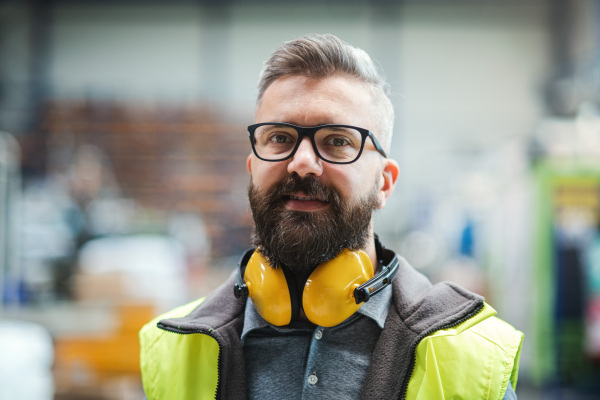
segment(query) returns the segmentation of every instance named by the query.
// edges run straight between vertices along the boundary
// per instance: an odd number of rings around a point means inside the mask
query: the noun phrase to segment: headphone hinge
[[[246,285],[245,284],[239,285],[241,284],[236,283],[233,289],[234,295],[237,299],[244,298],[248,296],[248,289]]]

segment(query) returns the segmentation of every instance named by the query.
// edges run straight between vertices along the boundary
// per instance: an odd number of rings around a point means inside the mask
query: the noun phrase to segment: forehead
[[[373,102],[370,89],[366,84],[349,75],[337,75],[321,78],[311,78],[303,76],[289,75],[280,78],[273,82],[266,90],[256,110],[255,122],[286,122],[302,126],[312,126],[326,124],[342,124],[353,125],[373,130],[372,112]]]

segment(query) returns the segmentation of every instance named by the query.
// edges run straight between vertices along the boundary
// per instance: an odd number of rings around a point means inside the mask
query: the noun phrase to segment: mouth
[[[329,201],[326,199],[313,196],[309,196],[301,193],[295,193],[283,196],[283,201],[286,209],[290,210],[299,211],[317,211],[321,210],[325,208],[329,205]]]

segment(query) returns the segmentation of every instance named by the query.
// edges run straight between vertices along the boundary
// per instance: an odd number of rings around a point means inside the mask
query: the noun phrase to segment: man
[[[393,111],[385,85],[368,55],[331,35],[313,35],[286,43],[269,58],[262,72],[254,124],[248,127],[252,150],[246,164],[250,175],[249,198],[256,227],[253,239],[256,248],[243,255],[238,272],[205,300],[198,300],[155,319],[141,330],[141,367],[145,391],[148,399],[235,399],[250,398],[283,399],[374,398],[379,399],[514,398],[522,334],[492,315],[496,313],[481,297],[451,284],[432,285],[405,261],[381,245],[373,232],[373,210],[383,208],[394,189],[399,165],[387,157],[392,137]]]

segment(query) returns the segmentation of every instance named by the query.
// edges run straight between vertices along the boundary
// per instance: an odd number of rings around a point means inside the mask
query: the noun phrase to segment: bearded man
[[[146,396],[150,399],[355,399],[362,398],[387,399],[514,399],[522,334],[494,316],[495,312],[481,297],[450,283],[432,284],[403,259],[381,245],[373,231],[373,211],[383,208],[394,189],[399,172],[397,162],[387,157],[391,144],[394,114],[385,83],[367,54],[332,35],[312,35],[285,43],[273,53],[262,72],[254,124],[247,127],[252,151],[246,162],[250,176],[249,199],[256,227],[253,237],[254,248],[243,255],[237,272],[209,297],[183,306],[151,321],[141,331],[141,369]]]

